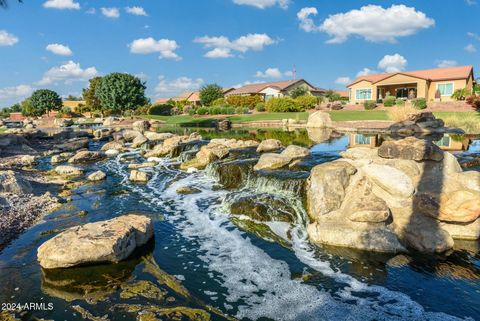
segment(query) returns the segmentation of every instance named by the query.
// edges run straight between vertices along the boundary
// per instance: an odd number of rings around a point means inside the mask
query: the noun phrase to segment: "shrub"
[[[471,95],[473,96],[468,96],[466,99],[466,103],[472,106],[475,110],[479,110],[480,108],[480,97],[479,97],[475,95]]]
[[[189,108],[186,112],[188,112],[189,115],[192,116],[196,114],[197,112],[198,111],[194,108]],[[185,108],[184,111],[185,112]]]
[[[415,98],[417,99],[413,99],[412,102],[413,107],[417,109],[423,109],[427,108],[427,102],[425,98]]]
[[[246,107],[237,107],[235,110],[235,114],[247,114],[249,111],[250,110]]]
[[[289,97],[283,97],[279,98],[272,98],[267,101],[265,105],[267,111],[272,112],[292,112],[303,111],[299,105],[295,102],[295,100]]]
[[[466,88],[462,88],[464,89],[459,89],[455,90],[451,97],[452,98],[456,100],[465,100],[466,98],[467,97],[472,94],[471,91]]]
[[[308,90],[307,88],[303,86],[299,86],[299,87],[294,88],[289,94],[291,98],[295,99],[296,98],[307,95],[308,94]]]
[[[301,110],[303,111],[309,109],[313,109],[318,104],[318,100],[317,97],[311,96],[300,96],[295,99],[295,102],[299,105]]]
[[[463,129],[467,134],[478,134],[480,131],[480,120],[476,117],[472,117],[467,113],[456,113],[449,116],[443,117],[442,118],[444,121],[446,126],[450,127],[459,128]]]
[[[223,88],[216,84],[210,84],[202,87],[199,94],[201,104],[205,106],[209,106],[216,100],[223,97]]]
[[[199,107],[196,112],[199,115],[206,115],[209,111],[210,110],[206,107],[202,106],[203,107]]]
[[[231,95],[226,97],[226,103],[235,107],[247,107],[251,109],[255,108],[256,104],[263,101],[262,97],[260,95],[248,96],[235,95]]]
[[[396,98],[392,96],[387,96],[383,101],[384,106],[386,107],[390,107],[394,106],[396,102]]]
[[[220,106],[214,106],[209,108],[209,114],[212,115],[217,115],[221,114],[222,110]]]
[[[265,103],[261,102],[260,102],[256,104],[256,110],[259,112],[264,112],[265,110]]]
[[[389,109],[387,113],[390,120],[397,122],[403,121],[408,119],[409,114],[417,113],[421,112],[419,110],[410,105],[404,106],[398,106],[394,107],[393,107]]]
[[[159,105],[154,105],[148,110],[148,114],[151,115],[170,116],[172,113],[173,106],[168,104],[157,104]]]
[[[362,104],[364,105],[364,109],[367,110],[372,110],[376,108],[376,102],[373,100],[367,100]]]
[[[395,105],[398,106],[405,106],[405,101],[403,99],[399,98],[397,100],[396,98]]]
[[[212,102],[212,106],[221,106],[225,105],[225,98],[221,97],[223,98],[219,98],[215,100]]]

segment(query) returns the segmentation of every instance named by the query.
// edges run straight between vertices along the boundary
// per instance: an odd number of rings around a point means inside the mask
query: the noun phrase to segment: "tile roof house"
[[[170,98],[160,98],[155,101],[155,104],[164,104],[171,100],[176,102],[179,101],[185,101],[190,103],[194,105],[200,105],[200,92],[198,91],[195,91],[191,92],[186,92],[182,93],[177,96]],[[224,95],[231,91],[235,89],[236,88],[230,87],[226,87],[228,88],[223,88],[223,91]]]
[[[360,103],[366,100],[373,100],[378,101],[384,98],[388,95],[403,99],[424,98],[428,101],[434,100],[436,92],[439,91],[441,97],[441,101],[452,101],[451,96],[456,89],[464,89],[473,90],[474,79],[473,66],[461,66],[459,67],[439,68],[426,70],[410,71],[367,75],[359,77],[346,86],[350,89],[350,101],[353,103]]]
[[[235,89],[226,93],[226,96],[233,95],[261,95],[266,99],[274,97],[280,97],[284,96],[289,95],[291,91],[299,87],[305,87],[312,95],[317,96],[324,94],[326,90],[316,87],[312,85],[303,79],[293,80],[259,83],[249,84]]]

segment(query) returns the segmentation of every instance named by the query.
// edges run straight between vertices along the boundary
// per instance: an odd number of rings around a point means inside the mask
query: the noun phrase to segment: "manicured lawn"
[[[234,123],[246,122],[255,121],[264,121],[275,120],[290,119],[303,120],[307,120],[309,114],[306,112],[295,112],[291,113],[266,113],[252,114],[238,115],[228,116],[228,118]]]
[[[329,112],[333,121],[352,121],[373,120],[389,120],[387,112],[383,110],[371,110],[369,111],[363,110],[359,111],[335,111]]]

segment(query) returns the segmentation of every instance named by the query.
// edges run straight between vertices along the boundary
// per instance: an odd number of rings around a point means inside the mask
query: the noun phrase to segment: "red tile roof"
[[[273,82],[269,82],[249,84],[238,88],[232,91],[228,92],[229,95],[252,94],[256,94],[266,88],[271,87],[276,88],[282,91],[295,84],[301,81],[304,81],[316,91],[324,91],[323,89],[317,88],[313,86],[303,79],[296,80],[290,80]]]

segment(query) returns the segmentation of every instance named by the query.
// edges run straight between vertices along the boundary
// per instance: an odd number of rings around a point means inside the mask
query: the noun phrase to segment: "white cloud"
[[[408,63],[406,59],[402,56],[398,54],[393,54],[395,55],[386,55],[380,60],[378,64],[378,68],[382,69],[388,73],[399,72],[403,70],[404,70]]]
[[[101,10],[102,14],[106,17],[111,18],[118,18],[120,17],[120,13],[118,8],[114,7],[109,8],[105,7],[102,7]]]
[[[14,36],[14,35],[9,33],[5,30],[0,30],[0,46],[12,46],[18,42],[19,41],[18,37]]]
[[[437,66],[440,68],[444,68],[453,67],[458,65],[457,61],[453,60],[438,60],[437,62]]]
[[[51,44],[47,45],[46,50],[51,52],[54,54],[64,56],[69,56],[73,54],[70,48],[67,46],[60,44],[58,44],[54,43],[56,44]]]
[[[204,80],[200,78],[194,79],[187,77],[180,77],[176,79],[171,80],[167,80],[164,76],[159,76],[159,82],[153,91],[159,96],[174,96],[187,91],[196,91],[204,84]]]
[[[175,40],[164,39],[156,40],[151,37],[147,38],[142,38],[134,40],[131,44],[128,45],[131,53],[140,54],[148,54],[156,52],[160,54],[159,58],[178,60],[182,59],[175,52],[179,47]]]
[[[477,51],[476,47],[472,44],[468,44],[468,45],[464,47],[464,50],[470,53],[473,53]]]
[[[66,9],[70,9],[79,10],[81,5],[77,2],[72,1],[74,0],[47,0],[47,1],[43,3],[43,7],[47,8],[58,9],[62,9],[60,10]]]
[[[477,3],[477,1],[473,0],[465,0],[466,4],[469,5],[476,5]]]
[[[84,69],[81,68],[80,64],[72,61],[69,61],[64,64],[57,67],[54,67],[45,72],[42,79],[36,83],[39,85],[48,85],[53,83],[57,81],[62,81],[67,84],[71,83],[75,81],[86,81],[97,75],[98,73],[95,67],[91,67]]]
[[[146,73],[142,72],[141,72],[137,74],[135,74],[135,78],[136,77],[143,81],[147,81],[149,78],[149,77]]]
[[[268,7],[276,6],[277,4],[280,8],[285,9],[287,9],[290,2],[290,0],[233,0],[234,3],[240,5],[246,5],[253,6],[260,9],[264,9]]]
[[[255,77],[260,78],[273,78],[273,79],[277,78],[281,78],[284,76],[291,76],[294,74],[290,71],[282,72],[277,68],[268,68],[264,71],[257,71],[255,75]]]
[[[413,7],[408,7],[404,5],[393,5],[389,8],[385,8],[375,5],[368,5],[360,8],[343,13],[332,15],[325,19],[322,24],[317,26],[310,17],[318,13],[315,8],[304,8],[300,10],[297,16],[300,21],[300,28],[308,32],[319,31],[324,32],[333,37],[326,42],[329,43],[343,43],[352,35],[361,37],[368,41],[375,42],[389,42],[394,43],[398,37],[403,37],[415,34],[418,30],[428,28],[434,25],[435,21]]]
[[[21,84],[23,85],[14,86],[10,87],[0,88],[0,102],[4,103],[8,101],[8,100],[15,99],[19,100],[27,97],[33,92],[33,88],[29,85]]]
[[[140,16],[148,16],[146,12],[143,7],[138,6],[134,6],[132,7],[125,7],[125,11],[130,14]]]
[[[336,84],[344,85],[345,86],[350,83],[351,83],[351,79],[349,77],[341,76],[343,77],[338,77],[335,81]]]
[[[365,75],[373,74],[377,73],[377,71],[369,69],[370,68],[363,68],[362,70],[357,73],[356,77],[367,76]]]
[[[194,39],[194,42],[203,44],[205,48],[213,48],[204,55],[204,57],[211,58],[224,58],[234,56],[231,52],[232,50],[244,53],[250,50],[257,51],[261,51],[266,46],[276,43],[276,41],[271,38],[266,34],[247,34],[232,41],[228,38],[224,36],[211,37],[209,36],[198,37]]]
[[[472,38],[478,41],[480,41],[480,35],[477,34],[472,32],[467,32],[467,35]]]

